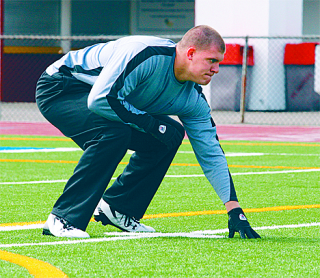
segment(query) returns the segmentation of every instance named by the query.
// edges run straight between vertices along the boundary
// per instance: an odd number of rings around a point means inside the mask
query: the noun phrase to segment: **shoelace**
[[[57,217],[58,220],[63,224],[63,228],[67,230],[70,230],[75,229],[73,228],[75,227],[70,224],[65,220],[63,218]]]
[[[120,222],[124,219],[124,227],[128,227],[132,226],[132,229],[135,230],[140,224],[140,222],[133,217],[128,216],[117,212],[111,208],[110,209],[114,217]],[[117,213],[121,215],[120,217],[116,215],[118,214]]]
[[[139,224],[140,226],[140,222],[132,217],[126,216],[127,215],[122,215],[121,218],[122,221],[123,217],[125,217],[124,224],[125,227],[133,226],[132,227],[133,230],[138,227]]]

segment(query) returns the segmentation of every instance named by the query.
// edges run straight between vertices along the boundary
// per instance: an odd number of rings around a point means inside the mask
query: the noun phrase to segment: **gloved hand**
[[[152,127],[148,132],[167,146],[168,149],[172,149],[177,147],[181,144],[183,137],[183,135],[173,126],[165,122],[161,121],[155,118]]]
[[[235,208],[228,212],[229,217],[228,224],[229,234],[229,238],[233,238],[236,231],[239,233],[241,238],[261,238],[259,234],[254,231],[251,227],[244,214],[243,210],[239,207],[240,208]]]

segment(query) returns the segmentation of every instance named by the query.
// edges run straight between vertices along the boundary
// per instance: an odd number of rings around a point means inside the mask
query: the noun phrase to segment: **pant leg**
[[[106,129],[102,129],[100,134],[93,139],[87,138],[86,148],[75,169],[73,174],[66,184],[63,193],[56,202],[53,208],[52,213],[65,219],[80,229],[85,230],[92,216],[93,212],[110,181],[119,163],[125,154],[130,140],[130,128],[123,125],[119,127],[109,127]],[[83,141],[84,135],[81,136]]]
[[[66,135],[74,140],[84,151],[74,172],[68,181],[62,194],[55,204],[52,213],[67,220],[76,227],[85,230],[96,206],[107,186],[117,166],[126,152],[131,139],[131,128],[121,123],[113,122],[105,119],[90,111],[87,107],[87,98],[91,87],[84,83],[73,78],[59,75],[54,77],[44,74],[40,79],[37,87],[36,98],[38,106],[44,117]]]
[[[92,86],[78,80],[73,77],[66,76],[60,73],[49,76],[48,74],[44,73],[40,78],[37,84],[36,95],[36,101],[39,109],[43,116],[52,124],[56,127],[66,136],[72,138],[76,136],[81,140],[81,134],[91,131],[91,136],[95,136],[98,132],[94,131],[109,124],[110,121],[90,111],[87,106],[87,98]],[[88,135],[86,135],[80,146],[83,150],[83,145]]]
[[[157,190],[177,150],[168,150],[165,145],[150,135],[135,130],[123,124],[109,121],[91,112],[87,107],[87,97],[91,87],[70,77],[63,76],[51,77],[46,75],[38,81],[36,101],[40,110],[47,119],[67,136],[73,139],[84,151],[82,156],[72,176],[66,184],[64,191],[54,206],[52,213],[65,219],[78,228],[85,230],[96,206],[111,178],[114,171],[128,148],[136,151],[125,170],[110,189],[106,191],[104,198],[119,211],[137,218],[141,218]],[[184,135],[184,129],[180,124],[168,117],[159,117],[175,126]]]
[[[136,131],[132,131],[130,148],[136,151],[131,157],[129,163],[123,172],[116,180],[111,187],[107,189],[103,197],[106,202],[110,204],[113,208],[122,213],[128,215],[137,219],[141,219],[160,185],[178,149],[178,148],[168,150],[166,146],[151,135]],[[169,117],[165,116],[158,116],[161,120],[169,123],[174,126],[184,135],[184,129],[180,124]]]

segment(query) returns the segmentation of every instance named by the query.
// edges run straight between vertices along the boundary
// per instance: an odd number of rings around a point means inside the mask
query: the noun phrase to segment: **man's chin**
[[[210,83],[211,79],[212,78],[204,80],[201,82],[197,84],[201,85],[208,85]]]

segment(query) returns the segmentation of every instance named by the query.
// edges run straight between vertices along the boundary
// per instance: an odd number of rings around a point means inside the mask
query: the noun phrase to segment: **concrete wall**
[[[207,24],[218,30],[223,37],[230,36],[302,36],[302,28],[303,0],[226,0],[222,1],[218,0],[197,0],[195,8],[195,24]],[[266,40],[251,39],[248,43],[254,47],[255,57],[255,64],[252,71],[252,92],[249,104],[248,109],[253,110],[283,110],[286,108],[285,103],[285,75],[283,63],[284,45],[289,41],[283,42],[274,40],[270,41]],[[210,86],[205,87],[205,93],[210,99]],[[239,39],[233,41],[240,44]]]

